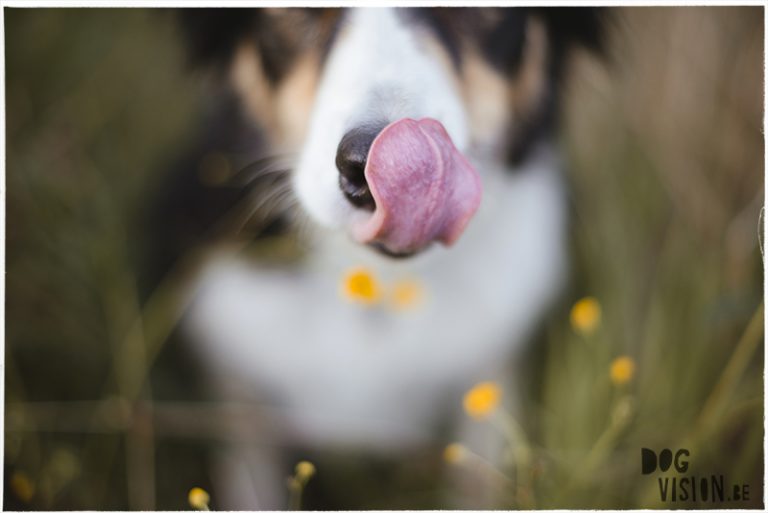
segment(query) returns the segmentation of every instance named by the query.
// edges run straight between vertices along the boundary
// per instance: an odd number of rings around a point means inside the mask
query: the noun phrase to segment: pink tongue
[[[383,244],[390,252],[404,253],[422,249],[435,239],[449,246],[456,241],[479,206],[481,195],[480,179],[476,171],[456,148],[441,123],[428,117],[418,121],[406,117],[389,125],[375,138],[368,155],[365,176],[376,205],[371,217],[352,227],[354,238],[363,243],[375,242]]]

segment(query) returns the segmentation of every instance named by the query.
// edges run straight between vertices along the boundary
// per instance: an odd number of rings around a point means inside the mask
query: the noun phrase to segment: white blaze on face
[[[335,160],[338,145],[345,133],[355,127],[371,122],[386,123],[405,118],[432,118],[441,122],[459,151],[465,151],[469,140],[465,109],[450,70],[427,50],[427,30],[390,7],[352,10],[344,19],[323,71],[309,129],[294,176],[294,185],[302,205],[317,222],[328,227],[348,229],[352,222],[370,214],[355,209],[343,196],[338,183],[339,176]]]

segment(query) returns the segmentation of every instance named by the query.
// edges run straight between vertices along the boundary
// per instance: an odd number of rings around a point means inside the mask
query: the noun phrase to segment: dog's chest
[[[457,403],[460,391],[498,368],[524,338],[556,290],[563,272],[563,209],[558,172],[545,166],[513,177],[486,178],[484,204],[464,236],[452,249],[436,248],[412,260],[388,260],[350,242],[343,234],[324,235],[309,260],[293,269],[264,269],[231,255],[212,261],[201,274],[186,328],[198,350],[214,372],[254,391],[254,396],[279,405],[292,430],[311,442],[377,445],[382,447],[425,438],[444,409],[441,402]],[[355,267],[363,267],[378,281],[380,300],[364,305],[343,292],[344,277]]]

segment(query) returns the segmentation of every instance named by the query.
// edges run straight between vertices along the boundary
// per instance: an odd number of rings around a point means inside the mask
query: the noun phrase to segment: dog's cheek
[[[238,46],[233,58],[229,76],[230,82],[234,90],[242,101],[245,110],[248,115],[265,133],[273,144],[278,138],[280,130],[274,107],[274,93],[273,88],[263,71],[263,67],[261,57],[254,44],[247,42],[243,42]]]
[[[526,36],[520,68],[515,78],[513,86],[512,103],[516,117],[523,118],[534,116],[540,108],[546,97],[550,86],[548,73],[549,53],[547,30],[544,24],[538,18],[530,18],[526,25]]]
[[[550,56],[546,29],[543,23],[535,18],[530,18],[526,24],[525,41],[519,65],[512,76],[503,73],[489,62],[480,50],[469,45],[463,53],[461,75],[462,89],[469,113],[474,146],[498,155],[505,155],[517,136],[522,135],[517,132],[539,116],[546,101],[550,86],[548,68]]]
[[[471,50],[465,53],[462,62],[462,91],[469,115],[473,146],[496,152],[502,150],[511,123],[512,99],[512,91],[509,80],[494,69],[476,52]]]
[[[250,118],[265,132],[271,143],[290,151],[298,148],[305,136],[314,100],[319,77],[319,56],[316,52],[308,53],[296,62],[287,75],[276,84],[271,83],[264,74],[261,58],[258,51],[253,44],[243,43],[236,51],[230,73],[230,82],[241,100]]]
[[[300,59],[290,73],[277,89],[273,104],[275,109],[279,135],[282,145],[292,149],[297,149],[302,143],[306,135],[319,81],[320,56],[313,52]]]

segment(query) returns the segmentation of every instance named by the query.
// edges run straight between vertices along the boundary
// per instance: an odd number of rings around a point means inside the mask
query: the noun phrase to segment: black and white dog
[[[599,12],[586,8],[375,8],[367,9],[232,9],[188,10],[181,16],[194,61],[217,76],[203,137],[173,175],[155,218],[158,236],[153,244],[165,269],[181,254],[209,247],[197,271],[181,329],[228,398],[269,406],[278,419],[258,435],[296,445],[343,447],[397,453],[431,442],[437,424],[459,411],[462,392],[478,381],[495,378],[541,317],[563,283],[566,260],[566,210],[560,159],[554,138],[560,88],[569,49],[576,44],[594,48],[599,42]],[[245,440],[226,465],[227,508],[280,507],[284,480],[267,449]],[[386,301],[354,302],[338,291],[350,268],[364,268],[381,290],[404,280],[418,285],[421,301],[413,308],[389,308]],[[234,243],[254,234],[266,247],[290,239],[296,251],[268,250],[263,260]]]

